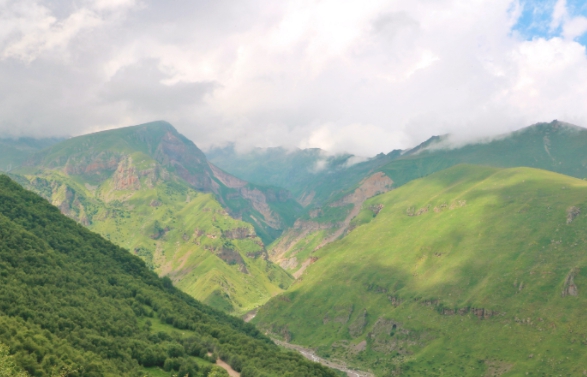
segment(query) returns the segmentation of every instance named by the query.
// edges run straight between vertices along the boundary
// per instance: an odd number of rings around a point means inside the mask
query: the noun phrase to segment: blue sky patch
[[[519,33],[522,37],[528,40],[536,38],[551,38],[561,35],[562,29],[560,26],[552,31],[551,26],[554,10],[557,0],[533,0],[531,1],[521,1],[522,12],[516,24],[512,30]],[[570,17],[581,16],[587,16],[587,1],[583,0],[567,0],[566,4],[568,13]],[[587,33],[575,39],[580,43],[587,46]]]

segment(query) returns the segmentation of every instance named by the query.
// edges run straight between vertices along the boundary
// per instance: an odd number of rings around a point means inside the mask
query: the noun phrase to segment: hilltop
[[[66,375],[71,376],[164,376],[175,375],[190,376],[221,376],[226,374],[213,364],[218,357],[228,363],[244,377],[297,375],[318,376],[336,376],[333,372],[298,355],[282,351],[254,327],[202,304],[172,286],[168,278],[160,279],[141,260],[63,215],[45,200],[32,192],[28,192],[4,175],[0,175],[0,327],[0,360],[3,372],[24,377],[17,369],[34,376]]]
[[[293,221],[292,217],[299,205],[292,200],[286,190],[253,185],[228,174],[208,162],[201,150],[166,122],[153,123],[85,135],[60,142],[33,155],[19,168],[12,171],[13,177],[25,187],[38,193],[60,209],[65,214],[143,259],[158,274],[171,278],[174,284],[197,299],[227,312],[243,313],[256,307],[289,286],[293,278],[269,260],[264,244]]]
[[[458,146],[451,144],[449,135],[432,137],[414,148],[404,151],[395,151],[380,159],[386,163],[368,168],[373,161],[362,162],[352,167],[355,172],[363,169],[362,175],[349,172],[348,178],[352,178],[343,191],[339,192],[326,202],[316,207],[309,207],[291,229],[285,233],[269,247],[269,253],[272,260],[294,274],[299,274],[309,262],[309,255],[317,249],[342,236],[350,230],[352,218],[357,214],[362,204],[364,186],[374,181],[380,182],[380,188],[372,193],[384,192],[401,186],[411,181],[462,163],[467,163],[504,168],[522,166],[544,169],[580,178],[587,178],[587,130],[564,122],[554,121],[549,123],[539,123],[508,134],[502,135],[489,140]]]
[[[584,288],[587,284],[587,218],[583,213],[587,207],[587,182],[548,171],[526,168],[501,169],[468,165],[459,165],[410,182],[395,190],[374,197],[366,201],[346,236],[310,254],[312,263],[287,292],[269,301],[259,312],[253,322],[289,341],[317,349],[320,356],[347,359],[356,366],[370,368],[378,375],[426,376],[555,375],[581,375],[587,368],[585,342],[587,334]]]

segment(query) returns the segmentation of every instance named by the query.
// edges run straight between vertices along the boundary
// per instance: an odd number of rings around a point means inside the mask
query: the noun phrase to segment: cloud
[[[512,0],[456,0],[338,1],[292,0],[269,3],[261,0],[156,2],[152,0],[74,0],[70,1],[6,0],[0,4],[0,134],[53,136],[82,133],[165,118],[203,148],[235,142],[243,148],[277,146],[319,147],[338,153],[346,151],[365,156],[415,145],[432,135],[452,133],[463,141],[497,134],[555,118],[587,126],[587,62],[584,45],[578,43],[587,30],[587,19],[563,0],[550,5]],[[530,35],[520,32],[518,24],[534,6],[549,17],[527,22],[545,25],[541,33]]]

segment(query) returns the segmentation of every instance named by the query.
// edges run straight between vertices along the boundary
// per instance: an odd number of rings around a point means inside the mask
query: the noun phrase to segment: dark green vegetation
[[[210,362],[218,355],[244,376],[335,376],[332,372],[295,354],[282,351],[254,327],[202,304],[173,287],[169,278],[158,278],[141,260],[63,215],[44,199],[14,183],[7,176],[1,175],[0,181],[0,294],[0,371],[23,369],[32,376],[64,375],[73,376],[141,376],[153,373],[157,375],[205,376],[215,374]],[[9,354],[2,344],[10,348]]]
[[[411,182],[398,189],[369,199],[354,221],[355,228],[345,237],[313,253],[315,261],[289,291],[267,303],[254,320],[259,326],[300,344],[315,347],[325,356],[345,358],[358,366],[371,369],[379,376],[400,374],[404,376],[522,376],[577,376],[587,369],[587,297],[584,292],[587,286],[587,182],[547,171],[527,168],[500,169],[467,165],[460,165]]]
[[[33,138],[19,138],[15,139],[0,139],[0,171],[9,171],[17,167],[33,154],[38,151],[62,141],[64,139],[52,138],[35,139]]]
[[[60,209],[65,214],[142,258],[148,266],[161,275],[168,276],[180,289],[214,307],[228,312],[244,313],[260,305],[290,285],[292,278],[278,266],[269,261],[263,241],[269,241],[280,233],[282,228],[292,223],[299,207],[286,190],[253,185],[234,177],[211,165],[197,147],[164,121],[87,135],[66,140],[32,156],[21,168],[12,171],[14,178],[25,187],[38,193]]]

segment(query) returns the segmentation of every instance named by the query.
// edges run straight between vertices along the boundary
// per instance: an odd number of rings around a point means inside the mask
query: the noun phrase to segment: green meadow
[[[346,358],[352,365],[374,371],[377,375],[428,376],[532,375],[537,376],[577,376],[587,369],[587,330],[584,289],[587,285],[587,217],[587,182],[552,172],[528,168],[501,169],[468,165],[460,165],[411,182],[398,189],[369,199],[355,220],[356,228],[345,237],[313,253],[317,260],[287,292],[273,299],[260,310],[254,321],[261,328],[300,344],[315,347],[323,357]],[[382,207],[377,215],[372,209],[376,206]]]

